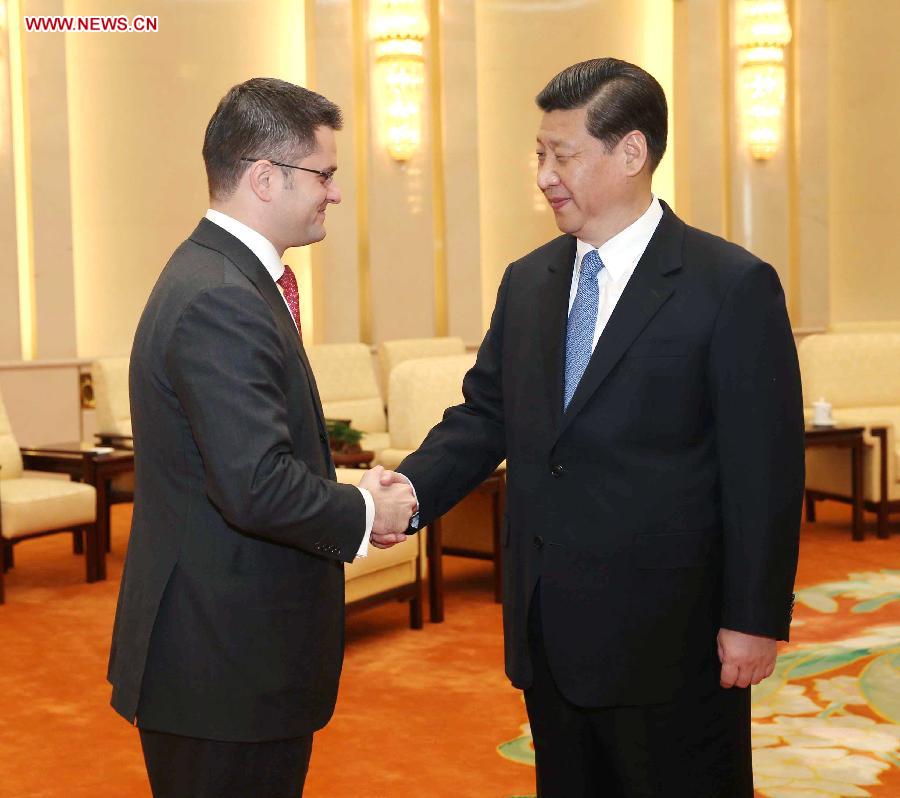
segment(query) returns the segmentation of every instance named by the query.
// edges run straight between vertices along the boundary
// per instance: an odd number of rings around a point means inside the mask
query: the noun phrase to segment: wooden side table
[[[444,621],[444,590],[442,556],[445,550],[443,545],[442,522],[440,517],[433,520],[428,527],[428,536],[426,544],[429,591],[429,610],[431,623],[439,623]],[[497,470],[472,492],[477,493],[486,493],[491,496],[492,504],[493,561],[494,569],[494,594],[496,603],[502,602],[502,551],[501,532],[506,493],[505,471]],[[447,553],[485,558],[483,554],[447,548]]]
[[[851,467],[852,539],[858,541],[864,540],[863,510],[864,502],[863,471],[864,427],[835,425],[827,427],[807,426],[805,430],[805,448],[820,447],[850,448]],[[815,522],[815,501],[819,498],[831,498],[823,494],[812,491],[806,491],[806,506],[807,520]]]
[[[116,449],[112,451],[99,450],[91,443],[67,442],[63,443],[21,448],[24,468],[67,474],[73,479],[93,486],[96,491],[96,520],[99,542],[96,566],[97,579],[106,579],[105,553],[109,548],[110,533],[109,520],[109,484],[115,475],[134,471],[134,451]],[[76,552],[80,549],[76,537]]]

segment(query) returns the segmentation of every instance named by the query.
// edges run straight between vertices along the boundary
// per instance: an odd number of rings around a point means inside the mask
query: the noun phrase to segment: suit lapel
[[[566,329],[569,301],[576,249],[576,239],[570,235],[559,239],[559,245],[551,254],[543,282],[538,288],[538,301],[545,311],[540,314],[541,324],[540,337],[543,362],[543,379],[552,413],[554,429],[558,427],[562,414]]]
[[[201,245],[223,253],[254,285],[269,305],[277,326],[285,337],[291,341],[305,371],[317,414],[321,431],[326,430],[321,408],[321,403],[313,373],[292,317],[272,277],[252,251],[236,237],[204,217],[191,236],[192,240]]]
[[[672,212],[666,204],[662,203],[664,213],[657,228],[616,306],[612,315],[598,342],[582,378],[558,428],[557,439],[604,381],[635,339],[674,292],[675,288],[668,275],[681,269],[681,255],[684,225]]]

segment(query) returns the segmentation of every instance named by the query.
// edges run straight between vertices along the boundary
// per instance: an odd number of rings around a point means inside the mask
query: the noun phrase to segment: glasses
[[[329,185],[332,181],[335,175],[336,169],[325,171],[278,162],[263,158],[247,157],[242,157],[240,161],[255,162],[265,160],[274,165],[294,169],[305,171],[319,175],[323,180],[323,185]]]

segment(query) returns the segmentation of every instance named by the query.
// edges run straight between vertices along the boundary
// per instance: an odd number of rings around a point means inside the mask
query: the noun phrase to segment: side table
[[[109,483],[114,476],[134,470],[134,452],[130,450],[110,449],[106,447],[97,447],[89,443],[68,442],[21,448],[24,468],[67,474],[73,479],[93,486],[96,491],[96,520],[99,542],[96,567],[99,579],[105,579],[106,573],[105,554],[109,547],[110,534],[109,515]],[[76,552],[79,547],[76,540]]]
[[[835,425],[826,427],[814,426],[807,426],[805,430],[805,448],[820,447],[850,448],[852,483],[851,490],[852,512],[852,539],[858,541],[864,540],[863,511],[864,498],[863,475],[864,427]],[[815,511],[814,506],[817,495],[806,491],[806,504],[807,520],[815,521]]]

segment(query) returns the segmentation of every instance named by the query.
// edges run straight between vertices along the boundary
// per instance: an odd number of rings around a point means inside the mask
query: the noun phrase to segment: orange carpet
[[[316,736],[307,793],[312,798],[363,796],[367,798],[508,798],[535,794],[524,705],[503,675],[500,607],[491,601],[490,563],[447,557],[447,622],[415,632],[408,629],[406,605],[382,606],[349,618],[346,660],[337,710],[331,725]],[[754,742],[759,795],[774,798],[900,796],[900,569],[900,536],[900,523],[893,521],[891,541],[868,538],[863,544],[850,542],[848,508],[824,505],[818,523],[804,529],[794,642],[783,653],[778,674],[754,696]],[[136,732],[109,709],[104,670],[131,507],[116,506],[108,582],[83,584],[83,562],[71,554],[71,538],[62,535],[26,542],[16,548],[16,567],[6,576],[7,604],[0,608],[0,794],[2,798],[149,796]]]

